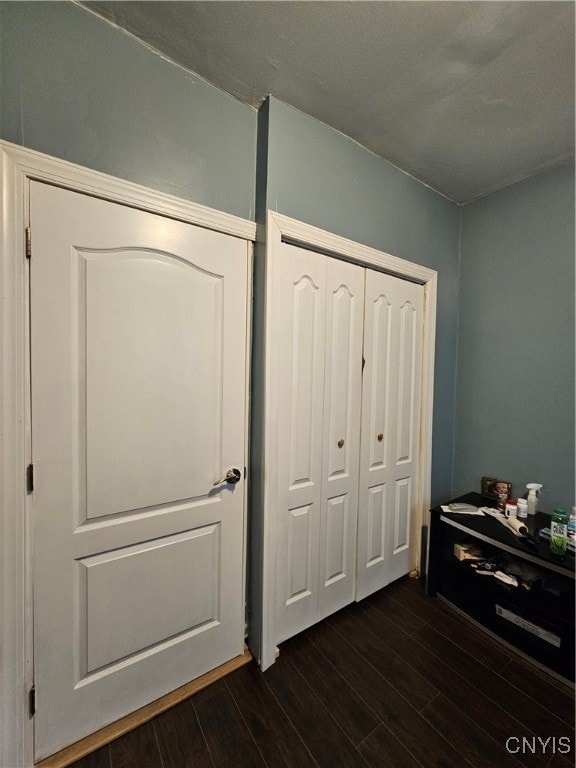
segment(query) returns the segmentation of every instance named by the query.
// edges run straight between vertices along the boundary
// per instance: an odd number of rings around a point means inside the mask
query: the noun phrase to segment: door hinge
[[[247,475],[247,469],[245,465],[244,467],[244,479],[246,479]]]
[[[26,258],[29,259],[31,258],[31,228],[28,226],[25,231],[26,238]]]
[[[32,686],[29,692],[29,715],[34,716],[36,712],[36,697],[35,686]]]
[[[34,492],[34,464],[29,464],[26,470],[26,485],[28,494]]]
[[[364,372],[365,362],[366,362],[364,356],[362,356],[362,373]]]

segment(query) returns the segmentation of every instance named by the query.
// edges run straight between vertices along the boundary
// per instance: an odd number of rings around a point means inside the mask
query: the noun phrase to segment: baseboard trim
[[[223,677],[250,662],[253,657],[247,648],[243,654],[234,658],[218,667],[128,715],[35,764],[35,768],[64,768],[99,748],[148,721]]]

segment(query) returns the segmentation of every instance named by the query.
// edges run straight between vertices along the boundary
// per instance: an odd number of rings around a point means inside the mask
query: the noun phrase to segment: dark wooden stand
[[[443,512],[439,506],[431,511],[426,588],[427,594],[440,596],[498,638],[565,679],[574,681],[574,592],[575,564],[574,553],[559,556],[551,554],[548,541],[538,538],[538,530],[550,526],[550,516],[538,513],[525,521],[535,542],[523,541],[492,517]],[[471,566],[471,561],[459,561],[453,552],[455,544],[473,544],[481,549],[485,558],[502,562],[501,570],[506,572],[506,566],[525,571],[527,580],[534,580],[530,590],[504,584],[492,576],[482,575]],[[455,500],[479,506],[495,506],[495,502],[472,492]]]

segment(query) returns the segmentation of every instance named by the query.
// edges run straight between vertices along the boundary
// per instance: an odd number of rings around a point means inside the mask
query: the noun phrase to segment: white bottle
[[[514,499],[510,499],[506,502],[505,511],[505,516],[508,518],[517,518],[517,501]]]
[[[529,492],[527,497],[528,505],[528,514],[535,514],[537,510],[538,506],[538,498],[540,490],[542,487],[542,485],[537,483],[531,483],[526,486]]]
[[[517,501],[517,517],[521,519],[527,518],[528,514],[528,503],[526,499],[519,498]]]

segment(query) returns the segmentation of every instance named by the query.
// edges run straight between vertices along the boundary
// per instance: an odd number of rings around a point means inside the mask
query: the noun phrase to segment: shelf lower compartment
[[[546,524],[548,518],[540,514],[526,522],[532,538],[525,542],[519,541],[511,531],[489,516],[459,516],[445,512],[440,506],[431,511],[426,580],[427,595],[436,594],[491,635],[564,680],[574,681],[575,675],[575,587],[574,556],[557,557],[550,554],[549,547],[537,539],[538,530]],[[479,494],[471,493],[453,500],[481,507],[487,502]],[[517,586],[505,583],[492,575],[497,570],[517,578]],[[462,549],[467,546],[476,546],[479,560],[475,561]],[[472,562],[482,563],[482,567],[473,569]],[[480,575],[481,570],[490,571],[489,575]]]
[[[492,576],[480,575],[471,568],[469,563],[463,563],[454,557],[445,559],[442,565],[442,573],[437,591],[439,595],[494,634],[535,660],[567,679],[574,680],[574,641],[573,592],[560,596],[546,594],[542,589],[534,587],[534,593],[523,593],[523,588],[504,585]]]

